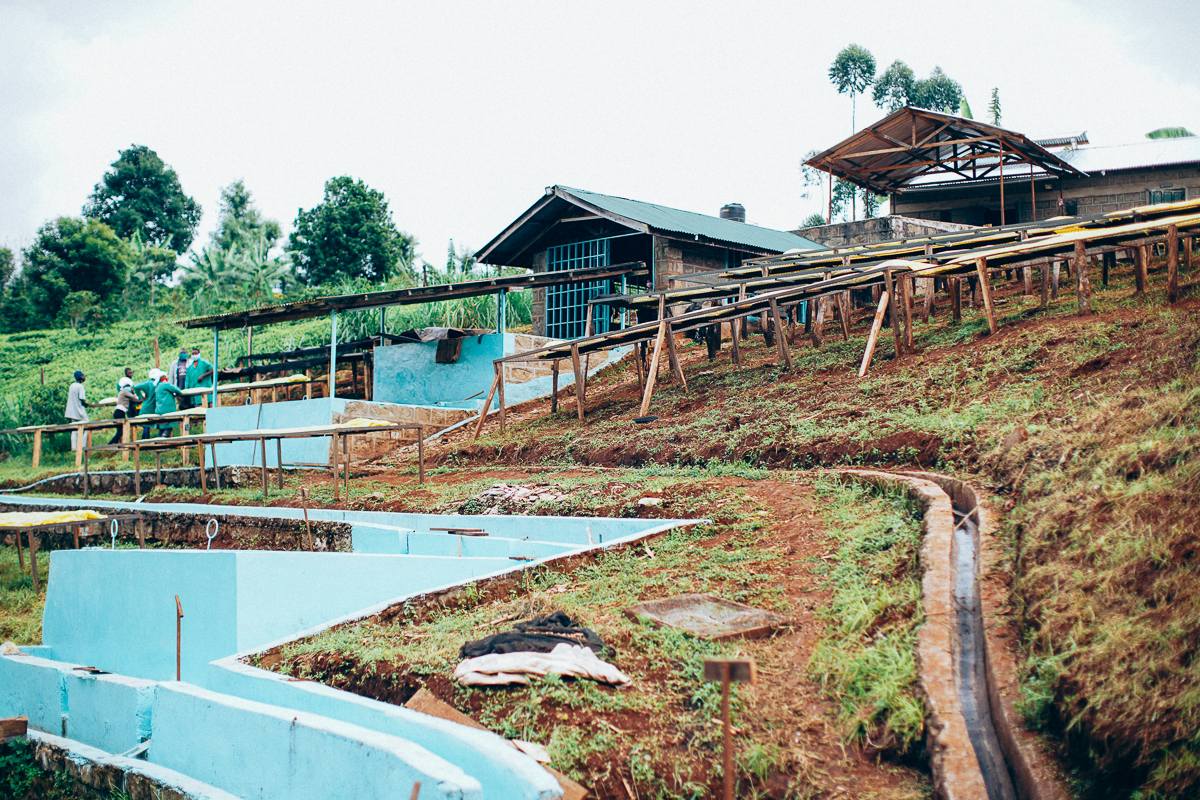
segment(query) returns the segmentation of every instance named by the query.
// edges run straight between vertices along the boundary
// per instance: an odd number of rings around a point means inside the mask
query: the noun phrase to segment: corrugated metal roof
[[[1103,146],[1089,146],[1062,152],[1060,156],[1081,171],[1092,173],[1104,171],[1166,166],[1193,163],[1200,163],[1200,136],[1148,140],[1127,144]]]
[[[556,186],[552,189],[560,190],[583,202],[658,230],[676,233],[782,253],[794,248],[807,249],[821,248],[819,244],[801,236],[777,230],[684,210],[562,186]]]

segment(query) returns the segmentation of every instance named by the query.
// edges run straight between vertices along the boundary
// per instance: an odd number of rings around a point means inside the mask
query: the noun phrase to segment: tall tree
[[[839,52],[829,70],[829,77],[839,93],[850,93],[852,101],[852,131],[856,130],[855,121],[855,97],[873,83],[876,70],[876,61],[870,52],[856,44],[851,44]]]
[[[990,120],[993,125],[1000,125],[1001,119],[1001,107],[998,92],[998,88],[993,88],[989,105],[989,112]]]
[[[911,104],[916,80],[913,70],[902,61],[898,60],[890,65],[874,84],[873,95],[873,100],[878,107],[890,113]]]
[[[928,79],[917,81],[914,87],[913,105],[934,111],[938,111],[946,113],[956,113],[959,109],[962,96],[961,85],[949,78],[939,66],[935,66]]]
[[[246,247],[257,246],[261,238],[268,250],[274,247],[281,235],[281,228],[277,221],[264,218],[253,202],[251,193],[245,186],[243,180],[239,179],[222,189],[218,224],[212,235],[211,245],[225,250],[236,244]]]
[[[15,261],[11,248],[0,248],[0,289],[7,285],[15,270]]]
[[[362,277],[374,281],[385,281],[398,270],[411,274],[416,244],[415,238],[399,231],[394,224],[383,193],[369,188],[363,181],[344,176],[331,179],[325,185],[324,201],[309,211],[299,210],[288,245],[297,274],[310,285],[328,283],[340,277]]]
[[[122,292],[128,272],[129,247],[109,226],[96,220],[63,217],[41,226],[33,244],[24,250],[21,280],[27,284],[24,294],[31,302],[36,315],[35,323],[47,328],[57,319],[67,295],[78,292],[92,292],[100,303]]]
[[[169,247],[177,253],[185,252],[192,242],[201,217],[201,208],[194,199],[184,194],[177,173],[164,163],[157,153],[144,145],[134,145],[119,153],[119,157],[97,185],[83,211],[85,216],[107,224],[121,237],[127,239],[138,233],[148,245]]]

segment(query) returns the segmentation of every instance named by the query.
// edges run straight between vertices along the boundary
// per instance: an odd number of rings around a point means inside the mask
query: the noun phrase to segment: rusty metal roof
[[[1001,169],[1001,165],[1032,164],[1050,174],[1084,176],[1083,172],[1022,134],[974,120],[912,107],[904,107],[808,160],[806,164],[879,194],[887,194],[901,190],[913,182],[934,175],[957,176],[962,179],[990,178]]]

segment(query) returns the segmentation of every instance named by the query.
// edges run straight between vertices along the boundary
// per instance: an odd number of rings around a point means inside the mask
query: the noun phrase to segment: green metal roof
[[[611,196],[557,185],[553,188],[603,210],[646,225],[656,230],[701,237],[722,242],[782,253],[794,248],[807,249],[822,248],[818,243],[795,234],[698,213],[680,210],[646,202]]]

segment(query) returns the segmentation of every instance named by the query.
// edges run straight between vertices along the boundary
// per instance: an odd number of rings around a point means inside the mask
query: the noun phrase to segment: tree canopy
[[[253,202],[251,193],[245,186],[243,180],[239,179],[222,189],[218,222],[211,239],[212,246],[227,250],[235,245],[246,247],[256,246],[261,238],[268,250],[274,247],[281,235],[281,228],[277,221],[264,218]]]
[[[397,271],[411,272],[416,246],[415,238],[399,231],[394,224],[383,193],[369,188],[363,181],[344,176],[331,179],[325,185],[324,201],[309,211],[299,210],[287,248],[298,276],[310,285],[332,282],[340,278],[364,278],[374,281],[385,281]]]
[[[855,126],[854,115],[856,95],[862,92],[875,81],[876,62],[871,52],[856,44],[851,44],[838,53],[828,72],[830,80],[841,94],[850,93],[852,101],[852,130]]]
[[[960,112],[963,97],[961,85],[949,78],[941,68],[936,65],[927,79],[917,79],[912,69],[902,61],[896,60],[875,82],[872,97],[877,106],[890,113],[908,105],[948,113]]]
[[[177,173],[164,163],[157,153],[144,145],[134,145],[119,153],[119,157],[95,188],[83,210],[85,216],[107,224],[120,237],[128,239],[138,232],[148,245],[168,247],[181,254],[191,245],[202,214],[201,208],[194,199],[184,194]]]
[[[62,217],[39,228],[35,242],[23,251],[22,270],[18,280],[24,285],[13,289],[28,301],[33,324],[47,328],[57,320],[67,297],[74,293],[91,292],[99,303],[120,295],[126,285],[130,247],[107,225],[96,220]]]
[[[1175,138],[1191,137],[1195,135],[1187,129],[1183,127],[1165,127],[1157,129],[1146,134],[1146,137],[1150,139]]]

